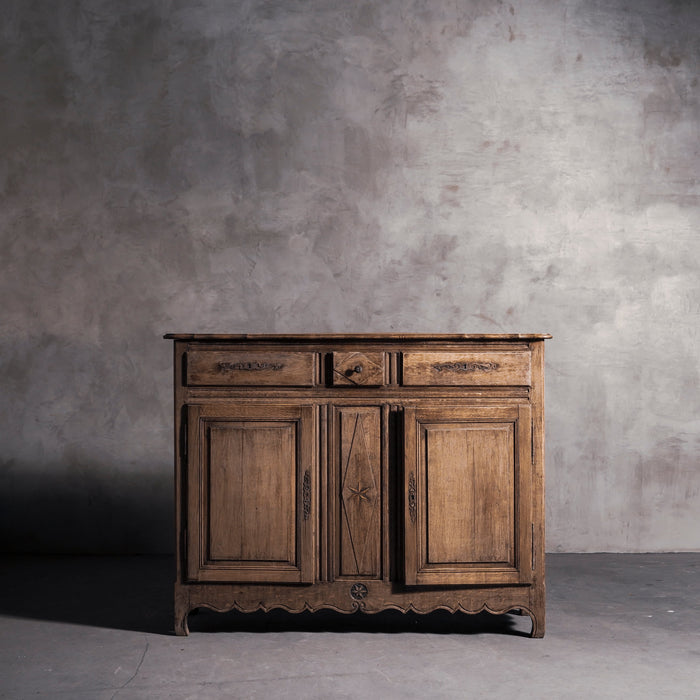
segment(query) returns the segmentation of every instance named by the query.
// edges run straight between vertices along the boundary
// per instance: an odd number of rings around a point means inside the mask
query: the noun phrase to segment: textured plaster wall
[[[0,544],[8,549],[58,551],[167,551],[171,549],[171,347],[160,337],[166,331],[274,332],[295,331],[552,332],[547,348],[548,546],[550,550],[700,550],[700,3],[657,0],[469,1],[424,0],[72,1],[4,0],[0,7]]]

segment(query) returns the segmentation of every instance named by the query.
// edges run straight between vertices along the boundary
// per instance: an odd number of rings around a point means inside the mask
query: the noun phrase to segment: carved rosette
[[[368,594],[368,589],[366,585],[362,583],[354,583],[350,588],[350,595],[353,600],[360,601],[364,599]]]

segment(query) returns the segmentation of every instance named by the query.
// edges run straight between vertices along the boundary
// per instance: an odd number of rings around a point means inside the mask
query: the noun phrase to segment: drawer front
[[[402,384],[408,386],[527,386],[531,384],[531,357],[529,351],[496,351],[454,352],[403,352],[403,363]]]
[[[309,352],[273,352],[193,350],[186,354],[186,376],[188,386],[314,386],[316,375],[316,354]]]
[[[333,352],[333,372],[332,377],[333,385],[340,386],[380,386],[386,383],[386,371],[385,354],[381,352]]]

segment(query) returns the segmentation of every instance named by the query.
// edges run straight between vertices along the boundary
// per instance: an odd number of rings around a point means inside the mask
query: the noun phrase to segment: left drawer
[[[186,381],[189,386],[298,386],[307,387],[316,385],[317,369],[317,354],[312,352],[296,352],[205,350],[194,349],[186,352]]]

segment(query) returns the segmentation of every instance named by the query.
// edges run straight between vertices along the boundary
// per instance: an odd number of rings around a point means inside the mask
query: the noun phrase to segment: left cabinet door
[[[188,434],[186,480],[187,505],[186,568],[188,580],[207,582],[312,583],[315,575],[314,541],[315,537],[317,476],[315,413],[314,406],[282,404],[218,404],[190,405],[187,412]]]

